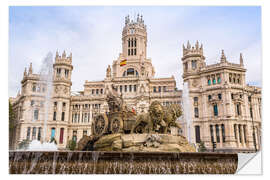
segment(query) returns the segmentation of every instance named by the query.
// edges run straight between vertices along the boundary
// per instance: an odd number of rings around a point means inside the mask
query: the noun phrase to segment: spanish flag
[[[127,61],[126,59],[124,61],[123,59],[120,63],[120,66],[125,66]]]

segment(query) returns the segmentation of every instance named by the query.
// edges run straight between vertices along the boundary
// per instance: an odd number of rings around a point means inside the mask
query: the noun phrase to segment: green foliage
[[[76,141],[73,140],[69,140],[68,144],[67,145],[67,149],[68,149],[72,151],[74,151],[76,147]]]
[[[22,141],[18,144],[18,148],[23,150],[27,149],[30,143],[30,140],[26,140],[26,139]]]
[[[199,145],[198,153],[199,152],[205,152],[206,150],[206,149],[205,145],[203,141],[201,141]]]

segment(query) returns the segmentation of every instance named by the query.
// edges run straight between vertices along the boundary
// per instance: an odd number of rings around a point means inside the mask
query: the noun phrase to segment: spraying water
[[[191,134],[191,129],[192,123],[190,107],[190,100],[189,95],[188,82],[185,82],[183,88],[183,102],[182,100],[183,106],[183,111],[184,111],[183,113],[184,117],[183,121],[186,128],[185,129],[185,133],[188,141],[190,144],[192,139]]]
[[[53,142],[48,142],[46,139],[47,128],[47,124],[49,112],[50,105],[51,101],[53,84],[53,57],[52,53],[49,52],[45,58],[43,60],[40,72],[40,82],[44,83],[45,85],[45,89],[44,100],[45,98],[44,107],[44,120],[43,135],[42,142],[41,142],[37,140],[33,140],[29,145],[26,150],[29,151],[57,151],[57,147],[55,143]]]
[[[52,95],[53,77],[53,56],[51,52],[49,52],[45,58],[43,60],[40,72],[40,77],[41,81],[45,82],[46,89],[45,100],[45,109],[44,120],[43,137],[43,142],[46,142],[47,125],[49,110],[51,97]]]

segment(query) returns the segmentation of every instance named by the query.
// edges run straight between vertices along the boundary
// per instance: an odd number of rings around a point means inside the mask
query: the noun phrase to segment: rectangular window
[[[156,87],[153,87],[153,91],[156,92]]]
[[[208,95],[208,100],[211,100],[212,99],[211,95]]]
[[[216,130],[216,135],[217,143],[221,142],[220,141],[219,130],[219,126],[217,125],[215,126]]]
[[[253,111],[251,106],[250,109],[250,117],[253,118]]]
[[[31,127],[28,127],[27,130],[27,138],[26,136],[27,140],[30,140]]]
[[[36,109],[35,111],[34,109],[34,119],[35,121],[38,120],[39,112],[40,111]]]
[[[211,81],[212,80],[208,79],[208,85],[211,85]]]
[[[195,106],[194,111],[195,118],[199,118],[199,110],[197,106],[196,108]]]
[[[129,85],[129,92],[132,92],[132,85]]]
[[[218,99],[221,100],[222,98],[222,94],[218,94]]]
[[[216,103],[213,107],[214,111],[214,116],[218,116],[218,107]]]
[[[65,77],[68,78],[69,72],[69,70],[65,69]]]
[[[92,94],[94,94],[94,89],[92,89]]]
[[[60,131],[59,143],[62,144],[63,144],[64,132],[64,128],[61,128]]]
[[[221,125],[222,133],[222,141],[225,142],[225,129],[224,124]]]
[[[31,100],[31,106],[35,105],[34,104],[34,100]]]
[[[87,130],[84,130],[83,132],[83,136],[87,136]]]
[[[41,136],[42,128],[40,126],[38,129],[38,140],[40,141],[41,140]]]
[[[76,142],[77,142],[77,131],[73,131],[73,135],[72,140]]]
[[[163,86],[163,92],[166,92],[166,86]]]
[[[246,143],[247,142],[246,133],[246,125],[243,126],[244,136],[244,142]]]
[[[200,126],[195,126],[196,142],[196,143],[200,143],[201,142],[200,137]]]
[[[241,109],[240,104],[237,104],[236,107],[238,117],[239,116],[241,115]]]
[[[216,83],[216,79],[214,77],[213,79],[213,85],[217,84]]]
[[[211,124],[210,126],[210,130],[211,142],[214,142],[213,130],[213,126]]]
[[[35,140],[36,138],[36,127],[33,127],[32,134],[32,140]]]
[[[66,107],[66,103],[64,101],[63,103],[63,107]]]
[[[134,55],[136,55],[136,47],[134,50]]]
[[[219,76],[217,82],[218,80],[218,84],[222,83],[221,82],[221,78]]]
[[[192,69],[196,69],[197,68],[197,64],[196,60],[192,60]]]
[[[56,111],[54,111],[53,116],[53,120],[56,121]]]
[[[241,144],[242,142],[241,129],[241,125],[238,125],[239,136],[239,140]]]
[[[54,102],[54,106],[56,109],[57,105],[57,102]]]
[[[65,119],[65,112],[62,112],[61,120],[64,121]]]
[[[236,140],[237,138],[237,126],[238,125],[234,124],[234,134]]]
[[[136,85],[134,85],[134,92],[136,92]]]
[[[122,85],[120,85],[120,92],[122,92]]]
[[[158,86],[158,92],[161,92],[161,86]]]
[[[127,85],[124,86],[125,92],[127,92]]]
[[[100,93],[103,94],[103,89],[102,90],[101,88]],[[117,91],[117,90],[116,89],[116,91]]]
[[[130,55],[130,49],[128,49],[128,55]]]
[[[99,89],[96,89],[96,94],[99,94]]]
[[[36,84],[33,84],[32,91],[35,92],[36,92]]]

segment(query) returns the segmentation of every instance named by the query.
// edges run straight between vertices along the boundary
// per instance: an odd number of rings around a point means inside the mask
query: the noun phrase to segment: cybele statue
[[[195,152],[195,148],[190,145],[184,137],[178,134],[171,134],[171,128],[175,127],[180,129],[181,127],[176,121],[182,114],[181,106],[177,104],[173,104],[167,107],[161,105],[161,103],[157,101],[152,102],[147,113],[137,114],[126,106],[121,95],[120,96],[115,92],[112,86],[113,91],[108,92],[106,99],[109,108],[109,112],[101,114],[97,114],[94,118],[92,126],[92,136],[85,136],[78,142],[77,150],[106,151],[129,151],[156,152]]]

